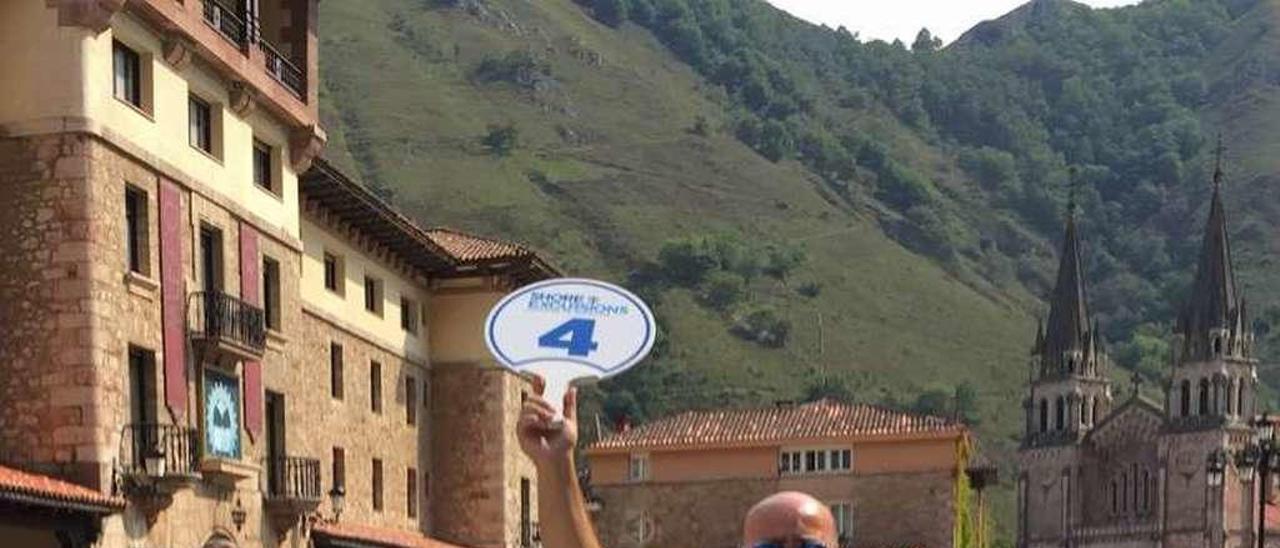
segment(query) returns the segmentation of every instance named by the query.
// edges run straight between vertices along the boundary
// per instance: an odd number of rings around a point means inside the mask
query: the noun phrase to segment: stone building
[[[1182,308],[1174,332],[1174,355],[1162,402],[1151,401],[1139,393],[1140,378],[1126,394],[1114,395],[1108,374],[1110,366],[1097,324],[1089,313],[1080,240],[1072,206],[1067,219],[1063,250],[1047,323],[1037,331],[1030,364],[1025,433],[1019,454],[1018,499],[1018,545],[1025,547],[1070,546],[1127,547],[1210,547],[1255,545],[1257,480],[1247,479],[1229,458],[1221,485],[1208,481],[1207,464],[1213,453],[1237,454],[1250,437],[1258,387],[1253,338],[1244,300],[1233,273],[1226,217],[1221,198],[1221,169],[1215,171],[1198,267],[1188,300]]]
[[[317,157],[326,139],[317,115],[317,0],[14,0],[0,3],[0,185],[0,373],[0,463],[42,481],[81,486],[73,513],[49,511],[64,521],[0,520],[0,539],[30,538],[33,546],[203,546],[404,545],[528,546],[536,535],[533,469],[516,448],[513,431],[525,381],[494,366],[480,337],[486,309],[512,288],[556,273],[524,247],[444,229],[423,230]],[[50,537],[50,524],[84,533]],[[4,476],[0,473],[0,507],[6,507]]]
[[[739,410],[691,411],[621,431],[596,442],[587,449],[592,497],[597,501],[594,520],[604,546],[688,546],[733,548],[741,545],[741,525],[749,507],[770,494],[787,490],[806,492],[829,504],[837,520],[843,547],[952,546],[963,519],[955,501],[967,483],[960,481],[969,463],[970,435],[964,425],[939,418],[906,414],[864,405],[847,405],[825,400],[811,403]]]

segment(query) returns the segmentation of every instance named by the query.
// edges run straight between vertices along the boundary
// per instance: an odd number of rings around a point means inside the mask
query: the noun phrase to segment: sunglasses
[[[827,545],[820,541],[815,539],[802,538],[794,541],[784,540],[771,540],[759,542],[753,545],[752,548],[828,548]]]

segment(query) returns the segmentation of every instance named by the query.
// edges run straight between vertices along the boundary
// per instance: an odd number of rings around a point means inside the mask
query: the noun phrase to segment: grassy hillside
[[[1279,160],[1271,153],[1280,138],[1280,75],[1280,0],[1150,0],[1137,7],[1098,11],[1064,0],[1037,0],[996,21],[984,23],[944,50],[924,35],[910,49],[804,23],[755,0],[571,0],[371,0],[321,4],[322,111],[331,139],[326,155],[427,225],[449,225],[530,243],[570,273],[625,282],[654,303],[664,335],[652,360],[589,395],[591,409],[646,417],[692,407],[759,404],[826,393],[925,411],[959,411],[976,424],[986,449],[1006,460],[1019,434],[1026,354],[1051,276],[1062,208],[1070,179],[1080,188],[1092,297],[1119,363],[1159,378],[1165,363],[1171,318],[1186,290],[1199,238],[1214,133],[1223,131],[1228,149],[1228,197],[1239,276],[1266,341],[1280,318],[1280,275],[1272,274]],[[1006,492],[993,513],[1005,532],[1014,520]],[[1264,367],[1264,379],[1276,384],[1276,369]]]

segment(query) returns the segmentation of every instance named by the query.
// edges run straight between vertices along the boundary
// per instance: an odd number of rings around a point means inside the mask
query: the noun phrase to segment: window
[[[143,109],[142,63],[141,58],[137,52],[120,42],[116,40],[113,44],[113,93],[116,98],[138,108]]]
[[[828,505],[835,519],[840,546],[845,546],[850,544],[852,538],[853,524],[853,517],[851,504],[846,502],[833,502]]]
[[[418,307],[416,302],[405,297],[401,297],[400,302],[400,315],[401,326],[403,330],[412,334],[416,334],[418,329]]]
[[[1096,397],[1091,398],[1090,424],[1096,424],[1097,419],[1099,415],[1100,409],[1099,403],[1100,399]]]
[[[155,356],[153,351],[130,345],[128,349],[130,423],[135,424],[157,423],[154,396],[156,384]]]
[[[414,518],[417,514],[417,473],[415,468],[411,467],[407,468],[406,483],[406,512],[409,518]]]
[[[1209,385],[1208,380],[1202,378],[1199,382],[1198,405],[1198,415],[1205,415],[1209,414]]]
[[[223,240],[221,230],[203,223],[200,228],[201,270],[201,277],[204,291],[211,294],[221,292],[223,287]]]
[[[1237,383],[1236,388],[1237,396],[1236,394],[1237,404],[1237,414],[1242,416],[1246,415],[1245,408],[1245,379],[1240,379]]]
[[[1191,400],[1191,388],[1190,381],[1185,379],[1181,382],[1180,389],[1180,416],[1184,417],[1189,416],[1191,412],[1191,408],[1190,404]]]
[[[411,376],[407,376],[405,383],[405,395],[406,423],[411,426],[416,425],[417,405],[417,385],[415,379]]]
[[[145,192],[133,186],[127,186],[125,193],[126,229],[126,257],[129,271],[144,275],[149,274],[149,238],[148,205],[147,196]]]
[[[371,411],[380,414],[382,411],[382,399],[381,364],[376,361],[371,361],[370,366],[370,399]]]
[[[209,103],[194,95],[189,95],[189,144],[194,147],[213,156],[214,133],[212,109]]]
[[[343,288],[340,283],[343,278],[343,261],[337,256],[326,252],[323,257],[324,265],[324,280],[325,288],[340,295],[343,294]]]
[[[274,194],[280,194],[280,189],[276,182],[275,172],[273,159],[274,151],[272,147],[254,138],[252,150],[253,180],[257,186]]]
[[[531,483],[528,478],[522,477],[520,481],[520,547],[525,548],[534,546],[534,530],[532,522],[531,501]]]
[[[337,343],[331,343],[330,353],[331,369],[331,397],[339,400],[343,399],[343,346]]]
[[[1040,401],[1039,410],[1039,430],[1042,434],[1048,431],[1048,407],[1047,400],[1042,398]]]
[[[374,458],[372,461],[372,506],[375,511],[383,511],[383,479],[382,474],[383,468],[381,459]]]
[[[425,377],[422,383],[422,408],[425,410],[429,410],[429,396],[430,394],[428,381]],[[522,391],[522,395],[524,394]]]
[[[365,276],[364,281],[364,289],[365,309],[381,317],[383,311],[382,300],[383,302],[382,286],[382,282],[375,278],[369,276]]]
[[[1118,487],[1117,482],[1113,479],[1110,483],[1111,506],[1111,510],[1112,514],[1116,514],[1119,512],[1118,499]]]
[[[850,470],[852,465],[852,450],[845,448],[837,448],[833,449],[791,450],[780,452],[779,469],[780,474],[814,473]]]
[[[646,454],[631,454],[629,464],[628,479],[631,481],[644,481],[648,479],[649,475],[649,456]]]
[[[339,447],[333,447],[332,452],[332,471],[333,483],[334,487],[341,486],[345,488],[345,452],[343,448]]]
[[[280,269],[278,261],[264,255],[262,267],[263,287],[263,304],[266,327],[276,331],[281,330],[280,287]]]
[[[1055,407],[1055,429],[1060,431],[1064,429],[1065,425],[1065,401],[1063,397],[1059,396],[1056,400]]]

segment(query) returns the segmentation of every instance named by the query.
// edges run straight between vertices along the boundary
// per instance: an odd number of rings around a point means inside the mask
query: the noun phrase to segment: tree
[[[785,282],[788,275],[796,268],[805,262],[807,255],[803,248],[792,245],[769,245],[766,251],[767,259],[763,269],[766,274],[780,281]]]
[[[628,5],[626,0],[594,0],[593,8],[593,12],[596,18],[605,24],[615,28],[620,26],[627,20],[628,14]]]
[[[481,140],[481,144],[488,148],[491,153],[498,156],[508,156],[510,152],[516,148],[518,141],[518,130],[514,124],[493,124],[489,125],[486,135]]]
[[[936,51],[941,48],[942,44],[941,39],[934,37],[927,28],[922,28],[917,35],[912,45],[912,51],[916,53],[931,53]]]
[[[671,281],[688,286],[695,286],[701,283],[707,274],[718,267],[719,263],[713,249],[709,246],[704,238],[683,238],[666,241],[659,252],[658,259],[667,276]]]

